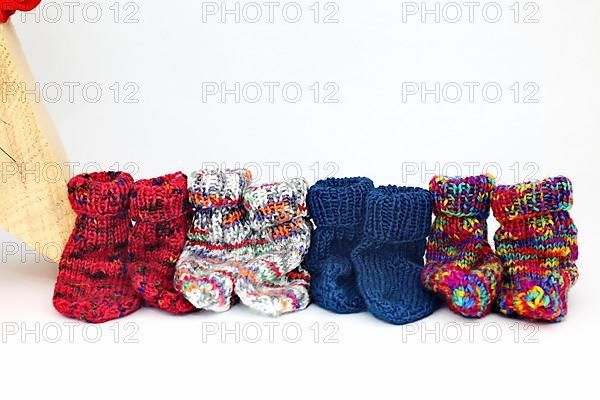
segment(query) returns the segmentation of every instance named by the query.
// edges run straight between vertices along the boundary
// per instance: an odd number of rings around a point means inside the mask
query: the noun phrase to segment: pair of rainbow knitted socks
[[[489,313],[494,306],[503,314],[538,320],[559,321],[567,314],[567,292],[577,279],[578,273],[575,264],[578,253],[576,237],[577,230],[568,212],[572,204],[572,184],[566,177],[559,177],[513,185],[494,185],[494,178],[481,175],[463,178],[433,177],[429,186],[434,198],[435,219],[427,247],[426,265],[421,274],[424,286],[443,297],[451,310],[466,317],[481,317]],[[487,218],[491,207],[500,225],[494,236],[495,253],[487,241]]]
[[[189,199],[194,211],[192,223],[187,235],[187,242],[177,263],[174,281],[176,287],[196,308],[220,312],[227,311],[235,301],[235,295],[246,305],[264,314],[274,316],[306,308],[309,303],[309,290],[310,276],[300,266],[310,244],[311,228],[308,222],[306,202],[307,184],[303,179],[293,179],[289,181],[250,187],[251,173],[247,169],[234,170],[203,170],[193,173],[189,182]]]
[[[430,192],[420,188],[389,186],[374,188],[372,180],[365,178],[329,178],[318,182],[310,188],[308,195],[309,210],[316,227],[306,263],[312,277],[311,293],[314,302],[324,308],[339,313],[351,313],[368,311],[377,318],[396,324],[410,323],[431,314],[437,308],[437,299],[421,285],[420,278],[427,237],[430,230],[433,198]]]

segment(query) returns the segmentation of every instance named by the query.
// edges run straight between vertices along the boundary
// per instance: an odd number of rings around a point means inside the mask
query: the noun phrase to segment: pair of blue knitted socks
[[[306,265],[312,275],[312,294],[313,302],[326,309],[339,313],[351,313],[368,311],[377,318],[395,324],[406,324],[422,318],[432,313],[438,305],[435,297],[423,288],[420,279],[427,236],[430,230],[433,198],[430,192],[421,188],[389,186],[375,187],[369,178],[330,178],[319,181],[309,189],[308,206],[316,226]]]

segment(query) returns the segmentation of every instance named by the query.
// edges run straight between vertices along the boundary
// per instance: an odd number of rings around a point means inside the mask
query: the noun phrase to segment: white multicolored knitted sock
[[[310,242],[311,228],[307,220],[307,208],[306,204],[307,184],[303,179],[294,179],[287,182],[275,183],[248,188],[244,192],[244,200],[253,234],[255,257],[243,265],[236,280],[236,293],[244,304],[264,314],[274,316],[306,308],[310,300],[309,295],[310,275],[301,267],[301,263],[308,250]]]
[[[236,278],[243,261],[249,260],[253,256],[250,238],[251,230],[242,199],[243,192],[251,180],[251,173],[247,169],[234,170],[212,171],[204,170],[193,172],[188,181],[189,200],[195,211],[191,226],[188,232],[186,245],[177,263],[174,281],[176,287],[195,307],[219,312],[226,311],[231,308]]]

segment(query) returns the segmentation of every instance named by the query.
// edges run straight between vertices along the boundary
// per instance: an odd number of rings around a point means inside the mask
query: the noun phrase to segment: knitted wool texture
[[[497,254],[504,265],[504,278],[499,293],[497,306],[501,313],[536,320],[561,321],[567,313],[567,292],[579,277],[575,262],[578,255],[577,230],[568,212],[572,205],[572,185],[569,179],[562,176],[553,178],[507,186],[497,186],[492,193],[491,204],[495,216],[501,224],[494,237]]]
[[[129,260],[128,271],[132,285],[144,299],[147,305],[159,308],[175,314],[180,314],[196,310],[173,286],[175,264],[185,244],[188,221],[187,177],[180,172],[155,178],[135,181],[131,191],[130,217],[136,222],[129,235]]]
[[[232,304],[236,278],[243,261],[248,261],[252,255],[251,241],[250,237],[251,231],[247,218],[247,213],[243,205],[242,195],[244,190],[250,184],[251,174],[249,170],[228,170],[218,171],[201,170],[193,173],[189,180],[189,200],[195,211],[190,229],[187,234],[187,242],[177,263],[174,281],[176,289],[182,293],[192,304],[198,308],[220,312],[228,310]]]
[[[123,172],[97,172],[73,177],[68,183],[68,197],[71,205],[77,216],[72,234],[65,246],[59,265],[59,271],[53,297],[53,306],[62,314],[68,317],[95,323],[103,322],[130,314],[141,307],[141,297],[131,288],[127,275],[126,261],[127,255],[127,243],[131,224],[128,214],[130,189],[134,179],[128,174]]]
[[[287,182],[273,183],[249,188],[244,191],[244,203],[248,213],[249,222],[252,229],[252,246],[254,258],[242,265],[236,283],[235,292],[244,304],[264,314],[274,316],[303,309],[308,306],[310,299],[309,295],[310,275],[301,268],[301,263],[309,248],[311,229],[306,219],[307,215],[306,199],[307,185],[303,179],[293,179]]]
[[[352,251],[352,259],[356,269],[358,285],[368,309],[375,317],[394,324],[404,324],[416,321],[432,313],[438,307],[435,296],[423,287],[420,279],[427,236],[430,230],[433,201],[431,193],[424,189],[408,187],[384,186],[373,190],[367,195],[366,210],[363,241]]]
[[[360,242],[363,235],[364,221],[367,195],[373,188],[373,182],[367,178],[358,177],[354,178],[330,178],[316,182],[308,191],[308,204],[310,213],[316,226],[307,260],[307,268],[312,275],[311,295],[314,302],[324,308],[337,313],[350,313],[366,311],[366,305],[358,288],[354,266],[350,256],[352,251]]]
[[[422,274],[424,286],[443,297],[451,310],[467,317],[480,317],[490,312],[496,297],[497,286],[501,277],[502,267],[487,240],[487,221],[490,205],[490,196],[495,180],[489,176],[481,175],[464,178],[434,177],[430,182],[429,187],[434,197],[434,213],[436,217],[428,240],[426,258],[427,262]]]

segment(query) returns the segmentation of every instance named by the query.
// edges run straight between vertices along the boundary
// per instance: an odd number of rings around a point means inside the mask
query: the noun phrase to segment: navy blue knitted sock
[[[375,317],[394,324],[404,324],[416,321],[432,313],[438,305],[435,296],[423,287],[420,278],[427,237],[431,227],[433,200],[431,193],[424,189],[407,187],[383,186],[371,191],[367,198],[366,214],[364,227],[365,237],[352,253],[352,259],[356,269],[358,285],[369,310]]]
[[[367,194],[373,189],[373,182],[367,178],[330,178],[319,181],[309,189],[308,198],[309,211],[316,226],[306,263],[307,268],[311,274],[311,291],[313,302],[326,309],[339,313],[349,313],[365,311],[366,306],[358,289],[353,264],[350,257],[352,251],[362,239],[364,222],[365,206]]]

